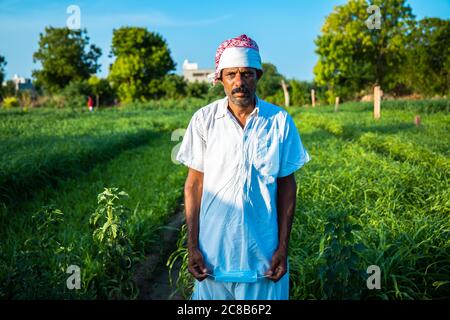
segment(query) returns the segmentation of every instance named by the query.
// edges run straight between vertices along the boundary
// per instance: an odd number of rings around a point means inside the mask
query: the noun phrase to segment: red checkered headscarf
[[[216,52],[215,61],[215,70],[213,82],[214,84],[220,79],[221,69],[233,67],[251,67],[262,70],[261,58],[260,58],[258,45],[255,41],[246,35],[243,34],[238,37],[226,40],[220,44]]]

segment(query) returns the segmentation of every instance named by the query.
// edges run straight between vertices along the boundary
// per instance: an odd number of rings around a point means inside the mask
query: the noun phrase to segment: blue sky
[[[140,26],[159,33],[167,40],[173,58],[177,65],[176,73],[181,73],[181,66],[185,58],[198,63],[201,68],[212,68],[214,64],[214,56],[217,46],[225,39],[245,33],[257,41],[263,61],[274,63],[282,74],[290,78],[305,80],[313,80],[312,70],[317,60],[314,43],[326,16],[332,12],[334,6],[344,4],[346,0],[301,0],[217,1],[155,0],[139,1],[135,0],[119,1],[92,0],[48,1],[14,0],[0,0],[0,55],[4,55],[8,63],[6,69],[8,79],[16,73],[30,78],[32,69],[40,68],[32,60],[32,53],[37,50],[39,35],[48,24],[57,27],[64,27],[69,16],[66,10],[69,5],[79,5],[81,12],[81,27],[87,29],[91,42],[102,48],[103,53],[100,62],[102,66],[100,76],[107,76],[108,65],[114,60],[108,57],[113,29],[123,26]],[[450,19],[450,0],[407,0],[418,19],[428,16]]]

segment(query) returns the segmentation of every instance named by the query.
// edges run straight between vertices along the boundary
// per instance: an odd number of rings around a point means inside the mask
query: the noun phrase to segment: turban
[[[249,67],[262,70],[261,59],[258,46],[255,41],[246,35],[243,34],[237,37],[227,40],[221,43],[216,52],[215,61],[215,73],[211,75],[214,85],[219,80],[220,76],[221,70],[225,68],[242,67]]]

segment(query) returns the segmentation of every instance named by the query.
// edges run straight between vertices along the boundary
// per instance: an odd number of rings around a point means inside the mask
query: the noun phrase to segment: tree
[[[164,78],[162,82],[160,87],[162,95],[166,98],[173,99],[179,99],[185,97],[187,94],[187,83],[183,77],[175,74],[167,74]]]
[[[270,101],[277,100],[275,97],[280,98],[281,96],[281,104],[285,103],[284,102],[284,98],[281,85],[281,82],[284,78],[278,71],[275,65],[268,63],[262,63],[263,70],[263,74],[261,78],[258,82],[257,89],[257,93],[260,98]]]
[[[5,72],[4,67],[7,63],[4,57],[0,55],[0,98],[2,98],[3,90],[3,83],[5,76]]]
[[[117,56],[111,68],[109,78],[117,90],[118,96],[122,102],[139,101],[144,101],[156,97],[160,92],[160,86],[165,75],[170,71],[175,70],[175,64],[171,57],[166,41],[157,33],[149,32],[146,28],[128,27],[123,27],[113,31],[113,35],[111,55]]]
[[[289,84],[291,104],[291,105],[296,106],[301,106],[309,104],[311,101],[311,89],[313,89],[313,84],[310,82],[304,81],[300,81],[293,79],[289,81]]]
[[[15,96],[17,94],[16,90],[16,86],[13,80],[7,80],[5,86],[2,85],[2,93],[3,97]]]
[[[202,98],[206,97],[209,91],[210,87],[210,85],[206,82],[202,82],[194,81],[196,82],[192,82],[188,83],[187,90],[187,94],[189,97]]]
[[[96,98],[96,107],[99,107],[101,105],[107,105],[113,103],[114,97],[114,92],[109,83],[108,79],[99,78],[94,75],[89,78],[87,82],[89,86],[91,92]]]
[[[217,82],[214,86],[210,85],[208,89],[208,92],[205,98],[208,101],[212,101],[223,98],[225,95],[224,87],[223,86],[221,82]]]
[[[336,6],[331,14],[326,19],[319,36],[315,41],[317,47],[316,52],[319,56],[319,60],[314,69],[316,83],[328,86],[328,102],[333,104],[335,95],[342,97],[355,97],[360,91],[369,89],[376,84],[381,85],[384,91],[390,90],[401,82],[400,73],[405,62],[407,38],[414,25],[414,17],[410,7],[405,0],[376,0],[372,1],[362,0],[351,0],[344,5]],[[366,22],[371,14],[367,10],[371,4],[379,6],[381,18],[380,29],[369,28]]]
[[[444,20],[437,18],[425,18],[418,22],[416,27],[410,36],[407,62],[405,68],[405,72],[401,73],[405,76],[405,83],[417,92],[427,95],[446,95],[450,90],[450,20]]]
[[[40,61],[43,70],[33,70],[33,76],[36,80],[37,86],[41,87],[45,90],[53,93],[63,88],[72,81],[77,81],[89,79],[90,74],[96,73],[100,67],[97,61],[101,54],[101,49],[92,44],[89,46],[89,50],[85,51],[89,43],[89,38],[86,30],[71,30],[67,28],[63,28],[45,27],[45,34],[40,33],[39,48],[33,55],[34,62]]]
[[[87,103],[87,98],[90,93],[90,87],[86,80],[73,80],[59,92],[60,98],[61,100],[58,101],[59,107],[69,107],[73,110],[77,108],[84,108]]]

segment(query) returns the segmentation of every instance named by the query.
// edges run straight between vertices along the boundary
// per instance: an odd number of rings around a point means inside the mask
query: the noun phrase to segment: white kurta
[[[291,117],[284,109],[258,99],[254,110],[248,117],[243,129],[228,108],[228,99],[224,98],[216,101],[196,111],[191,120],[185,134],[176,159],[187,166],[204,173],[203,189],[199,221],[199,247],[203,255],[208,269],[212,272],[255,271],[261,276],[268,270],[272,256],[278,245],[277,204],[276,200],[277,190],[277,178],[290,175],[310,160],[310,156],[303,146],[299,133]]]

